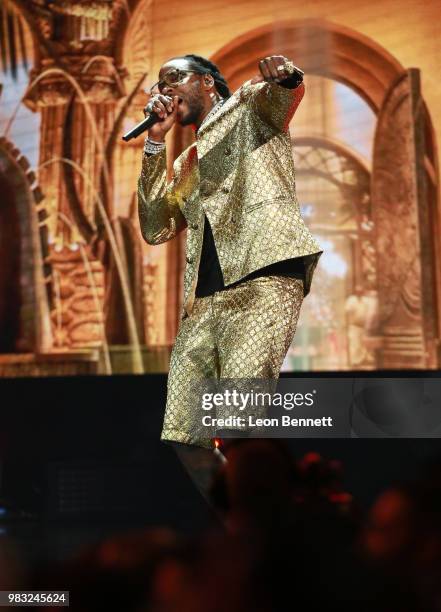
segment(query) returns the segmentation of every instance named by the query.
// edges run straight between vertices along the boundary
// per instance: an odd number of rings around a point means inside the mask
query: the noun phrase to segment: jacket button
[[[182,199],[184,203],[186,203],[188,199],[186,196],[182,196]]]
[[[227,186],[223,186],[225,187],[222,187],[221,191],[226,194],[228,194],[230,192],[230,188]]]
[[[199,226],[198,223],[192,223],[191,226],[192,229],[197,230]]]
[[[224,152],[227,156],[231,154],[231,152],[232,152],[230,147],[226,147]]]
[[[193,260],[191,257],[187,256],[186,258],[186,262],[190,264],[194,261]]]

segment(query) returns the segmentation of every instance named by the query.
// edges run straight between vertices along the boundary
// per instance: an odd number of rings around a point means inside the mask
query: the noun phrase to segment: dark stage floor
[[[116,533],[143,526],[167,526],[183,533],[195,533],[217,523],[216,516],[194,486],[171,447],[159,441],[166,391],[166,375],[11,379],[0,379],[1,404],[0,409],[1,488],[0,537],[13,539],[30,562],[61,559],[71,555],[87,544]],[[367,507],[379,492],[397,481],[413,479],[423,470],[426,462],[441,453],[440,439],[298,439],[288,441],[293,454],[299,457],[307,451],[317,451],[326,457],[340,459],[344,465],[345,485],[363,507]]]

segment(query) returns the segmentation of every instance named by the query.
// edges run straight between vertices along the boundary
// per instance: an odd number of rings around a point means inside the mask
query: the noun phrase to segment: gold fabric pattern
[[[168,381],[167,405],[161,439],[212,448],[213,444],[201,424],[202,409],[196,403],[193,384],[197,381],[209,378],[236,379],[242,378],[251,379],[256,378],[277,379],[284,358],[294,336],[303,298],[303,283],[300,279],[278,276],[264,276],[243,282],[235,287],[220,291],[208,297],[196,298],[191,314],[181,321],[175,345],[172,352]]]

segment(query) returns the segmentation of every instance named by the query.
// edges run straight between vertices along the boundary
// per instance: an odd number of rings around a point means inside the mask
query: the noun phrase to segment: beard
[[[204,104],[203,99],[199,91],[195,89],[195,90],[188,93],[183,103],[188,107],[188,111],[184,114],[182,116],[179,122],[181,126],[186,126],[199,123],[198,121],[202,114],[204,110]],[[199,87],[199,82],[195,84]]]

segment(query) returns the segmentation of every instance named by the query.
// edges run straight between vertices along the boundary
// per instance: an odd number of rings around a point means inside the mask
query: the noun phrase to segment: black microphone
[[[152,112],[147,115],[147,117],[121,137],[126,143],[133,138],[135,138],[155,124],[162,119],[154,112]]]

